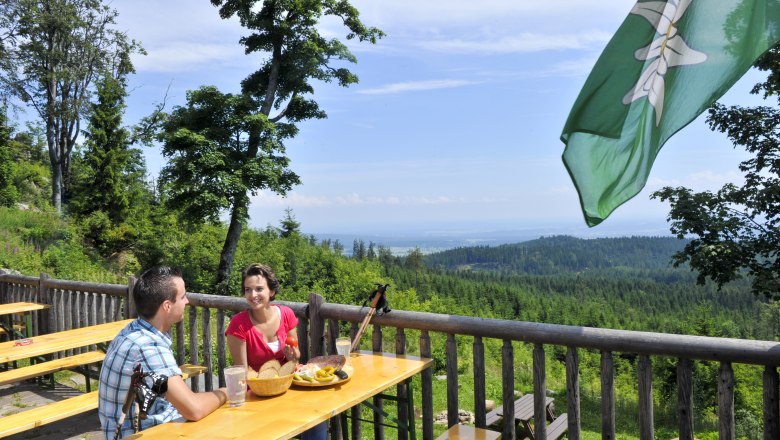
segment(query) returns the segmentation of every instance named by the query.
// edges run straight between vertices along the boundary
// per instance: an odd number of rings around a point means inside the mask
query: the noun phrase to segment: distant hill
[[[423,259],[429,267],[450,270],[483,270],[543,275],[583,272],[587,270],[621,268],[646,269],[661,269],[670,267],[671,256],[683,248],[685,242],[672,237],[634,237],[583,239],[568,236],[550,236],[520,243],[490,246],[461,247],[428,255]]]

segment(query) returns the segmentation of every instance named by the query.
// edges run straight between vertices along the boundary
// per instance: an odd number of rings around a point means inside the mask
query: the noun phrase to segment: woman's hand
[[[293,329],[287,336],[285,340],[285,345],[283,348],[283,352],[287,360],[297,362],[300,357],[300,352],[298,346],[297,332]]]
[[[285,345],[283,348],[283,352],[287,360],[290,361],[297,362],[297,361],[300,357],[300,352],[297,346]]]

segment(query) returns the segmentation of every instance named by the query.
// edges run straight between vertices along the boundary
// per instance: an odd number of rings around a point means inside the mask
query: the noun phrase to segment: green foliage
[[[17,168],[15,163],[10,144],[10,138],[11,130],[6,119],[4,107],[0,107],[0,206],[13,206],[17,201],[19,197],[17,189],[14,182]]]
[[[291,208],[285,208],[285,217],[281,220],[280,225],[280,233],[281,237],[286,238],[291,236],[294,234],[300,234],[300,222],[296,221],[295,217]]]
[[[133,71],[130,55],[143,50],[133,41],[128,41],[126,34],[113,28],[117,12],[99,0],[54,0],[43,2],[32,0],[8,0],[0,11],[0,23],[9,26],[3,48],[7,53],[0,65],[9,90],[22,102],[32,107],[47,126],[47,144],[50,154],[52,203],[59,212],[69,176],[71,155],[80,132],[78,127],[90,98],[93,79],[109,72],[122,76]]]
[[[144,166],[140,152],[130,149],[128,131],[122,127],[122,118],[125,106],[124,99],[126,95],[124,81],[108,76],[98,81],[97,88],[98,101],[93,104],[88,128],[85,132],[85,147],[78,172],[74,172],[73,182],[71,188],[73,194],[69,202],[70,211],[79,217],[86,217],[98,212],[105,213],[111,225],[118,225],[126,220],[130,206],[131,200],[136,200],[142,191],[143,185]]]
[[[141,152],[131,147],[129,131],[122,126],[125,92],[124,79],[107,76],[97,82],[98,101],[93,105],[83,153],[74,155],[71,183],[72,196],[68,204],[69,212],[77,218],[83,235],[93,247],[105,257],[115,256],[135,247],[149,225],[149,217],[137,213],[151,210],[151,194],[144,181],[145,169]],[[131,263],[127,270],[136,270],[137,263]],[[133,258],[126,255],[122,258],[129,263]],[[131,204],[136,209],[131,211]]]
[[[674,255],[675,265],[687,263],[699,273],[697,282],[702,285],[708,277],[720,287],[749,274],[753,293],[780,300],[780,260],[777,250],[780,246],[780,132],[780,111],[777,107],[761,106],[757,107],[727,106],[716,103],[710,108],[707,121],[712,129],[725,133],[735,146],[741,146],[754,156],[738,165],[745,178],[742,187],[729,182],[716,192],[698,192],[682,187],[666,187],[654,193],[652,197],[669,202],[671,206],[669,216],[671,231],[681,238],[693,236],[683,250]],[[780,49],[774,48],[765,54],[756,64],[759,69],[771,72],[767,81],[754,87],[752,94],[763,94],[764,98],[777,95],[780,84]]]
[[[284,154],[283,138],[266,116],[258,113],[257,105],[247,96],[220,93],[215,87],[202,87],[197,90],[188,92],[186,106],[175,108],[164,125],[161,139],[164,143],[162,153],[171,160],[161,172],[161,181],[167,184],[168,204],[185,214],[185,219],[193,223],[207,221],[218,222],[221,211],[237,208],[241,211],[239,221],[246,221],[247,193],[255,194],[265,188],[284,195],[293,185],[300,183],[298,176],[286,168],[290,161]]]

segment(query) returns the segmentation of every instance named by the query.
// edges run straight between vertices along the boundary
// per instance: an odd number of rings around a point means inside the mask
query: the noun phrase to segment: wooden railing
[[[419,352],[410,354],[432,357],[431,332],[446,334],[447,419],[450,426],[458,423],[459,389],[457,336],[471,336],[476,427],[486,427],[484,338],[502,340],[502,403],[505,414],[514,414],[515,352],[512,342],[533,343],[533,379],[535,420],[544,420],[546,383],[545,349],[549,346],[566,346],[567,409],[570,439],[581,439],[579,367],[579,349],[598,350],[601,354],[601,430],[603,439],[615,439],[615,400],[613,356],[618,354],[638,355],[637,378],[640,440],[654,439],[652,356],[677,357],[679,439],[693,439],[693,361],[700,360],[719,362],[718,389],[718,417],[720,439],[735,439],[734,375],[732,363],[763,365],[764,439],[780,439],[780,383],[777,368],[780,363],[780,342],[705,337],[593,328],[394,310],[390,313],[372,318],[371,350],[407,354],[407,330],[419,331]],[[35,301],[53,305],[51,309],[37,313],[35,331],[57,331],[125,318],[134,314],[128,294],[135,280],[130,279],[127,286],[67,281],[0,274],[0,302]],[[224,386],[223,371],[227,357],[224,335],[227,314],[246,308],[243,298],[187,293],[190,303],[188,319],[177,326],[174,336],[178,361],[204,365],[217,372],[219,385]],[[357,306],[326,303],[321,296],[311,293],[308,303],[282,303],[291,307],[299,318],[299,332],[303,361],[314,355],[335,352],[335,341],[342,323],[350,326],[353,337],[367,310]],[[419,396],[414,401],[421,402],[423,439],[433,439],[433,372],[429,369],[422,372]],[[383,440],[385,433],[382,416],[375,415],[373,437]],[[361,436],[358,408],[352,408],[353,439]],[[504,423],[502,438],[513,440],[516,436],[514,423]],[[393,349],[384,348],[385,329],[395,329]],[[539,423],[535,428],[536,439],[547,439],[545,424]],[[206,374],[203,385],[207,391],[214,388],[212,374]],[[405,397],[408,391],[403,384],[396,389],[398,397]],[[405,413],[398,411],[398,420],[406,424]],[[376,397],[373,403],[382,409],[384,402]],[[192,389],[199,390],[201,383],[193,380]]]

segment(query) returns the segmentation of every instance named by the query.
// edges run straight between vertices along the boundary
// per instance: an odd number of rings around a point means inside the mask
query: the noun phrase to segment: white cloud
[[[373,26],[383,27],[460,26],[475,23],[495,23],[510,20],[517,23],[518,27],[531,24],[552,26],[557,22],[569,20],[596,21],[611,17],[620,16],[625,17],[633,3],[622,0],[550,0],[540,1],[508,0],[485,0],[477,2],[470,0],[395,0],[391,1],[353,0],[353,5],[361,12],[361,18],[364,22]]]
[[[137,55],[133,59],[133,63],[139,71],[154,72],[179,72],[195,70],[201,68],[216,68],[242,61],[243,51],[237,44],[208,44],[180,41],[153,48],[147,48],[148,55],[144,56]]]
[[[481,35],[474,39],[451,39],[451,38],[420,42],[419,46],[424,49],[441,52],[456,53],[499,54],[536,52],[554,50],[579,49],[590,47],[595,43],[601,44],[608,41],[612,34],[606,32],[590,31],[585,33],[575,34],[563,34],[555,35],[524,32],[514,35],[495,36]]]
[[[670,186],[676,187],[681,186],[698,191],[708,190],[712,191],[720,189],[726,183],[739,183],[743,178],[739,173],[732,171],[728,171],[724,173],[719,173],[709,170],[703,170],[691,173],[684,177],[679,179],[674,178],[668,179],[654,177],[649,179],[646,187],[655,190],[663,187]]]
[[[285,197],[267,191],[263,191],[251,199],[252,207],[269,207],[288,206],[294,208],[353,206],[420,206],[449,205],[461,203],[469,203],[468,199],[443,196],[398,196],[394,195],[388,196],[362,195],[355,192],[343,195],[327,196],[314,196],[292,191]]]
[[[392,94],[416,91],[422,91],[440,89],[462,87],[479,83],[474,81],[448,79],[444,80],[436,80],[418,81],[394,83],[375,88],[361,90],[357,93],[364,94]]]

